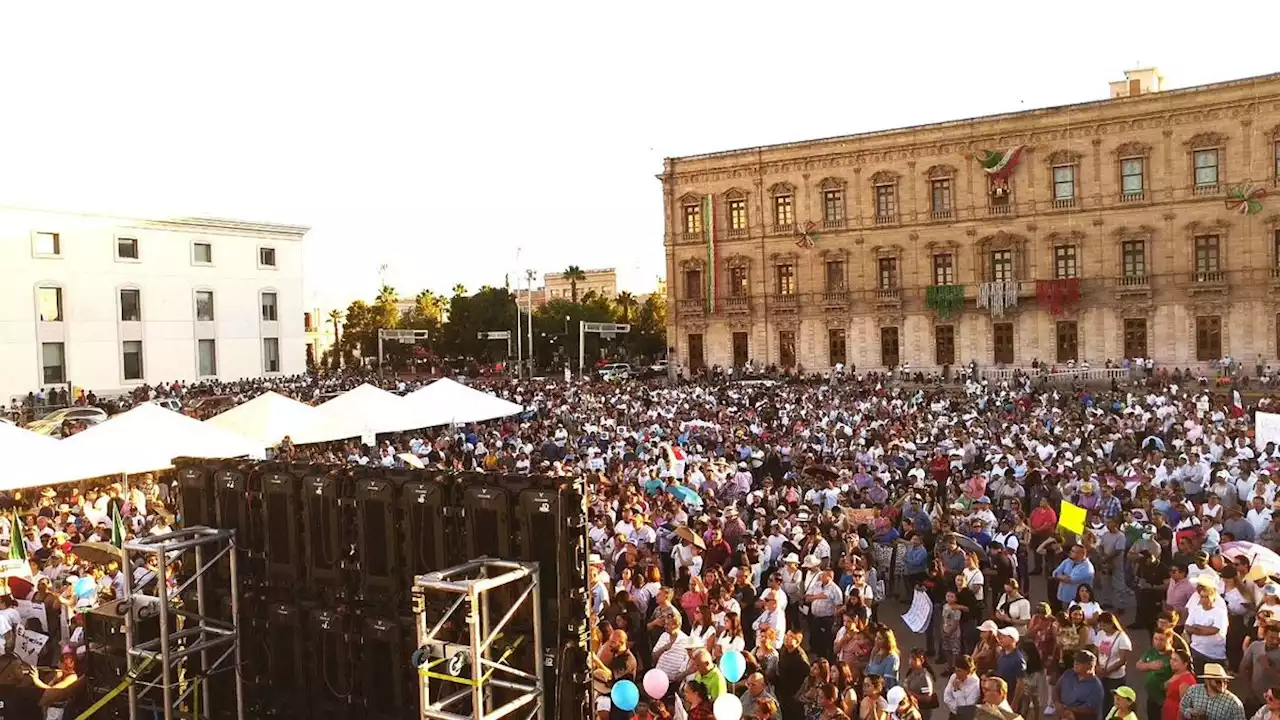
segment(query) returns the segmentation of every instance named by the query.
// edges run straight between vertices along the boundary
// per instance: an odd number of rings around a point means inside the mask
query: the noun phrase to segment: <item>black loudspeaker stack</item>
[[[410,599],[414,577],[481,557],[540,562],[544,647],[536,649],[543,659],[548,718],[578,719],[590,715],[586,670],[587,626],[587,500],[583,480],[533,476],[183,459],[176,462],[182,523],[237,530],[241,649],[246,708],[250,717],[360,718],[364,720],[399,720],[420,717],[417,674],[411,660],[417,643]],[[213,606],[230,619],[230,577],[225,577]],[[215,697],[232,698],[232,674],[215,675]],[[232,717],[235,709],[227,703],[214,708],[219,717]],[[105,669],[114,667],[106,657],[98,664]]]

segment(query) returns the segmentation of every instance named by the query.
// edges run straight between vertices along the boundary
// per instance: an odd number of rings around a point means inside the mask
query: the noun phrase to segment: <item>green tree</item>
[[[563,273],[563,277],[569,281],[571,286],[571,302],[576,305],[578,302],[577,282],[586,280],[585,272],[578,265],[570,265]]]
[[[383,285],[379,290],[373,307],[375,311],[374,323],[377,329],[393,329],[399,326],[400,314],[397,308],[398,295],[392,286]]]
[[[630,322],[631,311],[637,306],[635,297],[630,292],[622,291],[617,296],[614,301],[620,313],[620,322],[626,324]]]
[[[342,312],[336,309],[329,311],[328,318],[333,325],[334,331],[334,347],[335,351],[330,353],[332,365],[335,369],[341,367],[343,354],[340,349],[341,347],[341,335],[339,323],[342,319]]]
[[[357,359],[376,355],[378,322],[377,311],[363,300],[356,300],[349,305],[345,313],[344,331],[341,346],[343,354]]]
[[[446,299],[428,290],[422,290],[415,297],[415,304],[412,310],[410,319],[411,323],[432,322],[439,324],[442,320]]]
[[[486,286],[472,296],[455,294],[449,301],[449,316],[441,331],[443,352],[448,355],[476,358],[489,363],[506,358],[506,344],[484,340],[478,337],[481,333],[505,330],[515,332],[514,298],[506,288],[495,288]]]
[[[461,283],[457,283],[452,289],[453,297],[462,297],[467,295],[467,291],[465,285]]]

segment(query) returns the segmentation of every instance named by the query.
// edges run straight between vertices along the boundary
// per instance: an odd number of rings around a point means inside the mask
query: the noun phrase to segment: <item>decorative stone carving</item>
[[[1203,132],[1195,135],[1185,143],[1191,150],[1200,149],[1208,149],[1221,147],[1226,144],[1226,138],[1223,134],[1215,132]]]
[[[919,232],[913,231],[909,233],[908,239],[914,242],[919,241]]]
[[[1082,243],[1087,236],[1083,231],[1074,230],[1064,232],[1054,231],[1044,236],[1045,240],[1049,245],[1066,244],[1075,244]]]
[[[775,197],[779,196],[792,195],[794,194],[794,186],[786,182],[781,182],[770,186],[768,191],[770,195]]]
[[[882,170],[875,173],[871,176],[871,182],[873,186],[888,185],[897,184],[899,177],[898,173],[891,170]]]
[[[780,316],[771,320],[771,324],[775,329],[783,331],[798,331],[800,324],[799,318],[792,316]]]
[[[957,172],[956,168],[948,164],[931,165],[924,173],[927,178],[931,180],[938,179],[948,179],[956,176]]]
[[[887,310],[879,310],[874,316],[878,328],[893,326],[902,326],[904,322],[904,315],[901,311]]]
[[[743,315],[733,315],[728,318],[727,324],[731,332],[738,332],[749,331],[752,329],[753,321],[749,316]]]
[[[735,187],[725,191],[724,196],[726,200],[745,200],[747,197],[747,193],[745,190]]]
[[[1112,230],[1111,234],[1115,237],[1121,240],[1136,239],[1148,239],[1155,233],[1155,228],[1145,225],[1141,225],[1136,227],[1120,226]]]
[[[702,271],[705,267],[705,260],[701,258],[687,258],[680,261],[679,266],[682,270],[695,270]]]
[[[894,245],[882,246],[881,245],[873,246],[871,249],[877,259],[884,258],[900,257],[904,251],[902,245],[892,244]]]
[[[679,201],[682,206],[687,205],[699,205],[702,201],[702,196],[691,192],[683,195],[679,198]]]
[[[1053,152],[1048,155],[1045,162],[1050,166],[1078,165],[1082,157],[1081,153],[1066,149],[1062,149]]]
[[[979,242],[980,247],[985,251],[992,251],[1010,249],[1020,249],[1026,244],[1026,237],[1001,230],[994,234],[983,237]]]
[[[1120,159],[1138,157],[1149,158],[1152,148],[1151,146],[1137,141],[1130,141],[1117,146],[1113,152],[1116,157]]]
[[[787,251],[789,252],[781,253],[775,252],[770,254],[769,259],[774,266],[793,264],[794,265],[798,259],[798,254],[792,251]]]
[[[740,267],[749,269],[752,263],[752,259],[748,256],[736,253],[729,256],[725,259],[726,266],[730,268]]]
[[[819,189],[824,191],[831,190],[842,190],[846,187],[847,183],[843,178],[829,176],[820,181],[819,185]]]
[[[819,253],[820,257],[827,259],[847,259],[849,252],[846,248],[840,247],[842,248],[824,248]]]
[[[925,245],[925,249],[932,251],[953,251],[958,250],[960,246],[959,243],[954,240],[946,240],[942,241],[934,240],[930,240]]]
[[[841,311],[831,311],[825,317],[826,325],[828,329],[836,329],[847,328],[850,320],[848,313]]]

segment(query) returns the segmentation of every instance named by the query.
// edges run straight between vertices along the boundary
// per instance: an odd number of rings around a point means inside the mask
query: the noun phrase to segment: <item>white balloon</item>
[[[718,720],[740,720],[743,713],[743,708],[739,698],[727,692],[714,702],[713,707],[714,717]]]

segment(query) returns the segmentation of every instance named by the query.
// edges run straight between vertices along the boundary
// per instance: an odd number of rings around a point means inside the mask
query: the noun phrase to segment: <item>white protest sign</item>
[[[25,621],[32,618],[36,619],[40,624],[42,631],[48,632],[48,616],[46,606],[25,600],[17,600],[17,606],[19,613],[25,624]]]
[[[1262,450],[1268,442],[1274,442],[1280,445],[1280,414],[1260,412],[1256,412],[1255,424],[1255,447]]]
[[[37,666],[39,656],[45,645],[49,641],[49,636],[35,631],[29,630],[24,627],[19,627],[16,631],[15,653],[19,659],[31,666]]]

